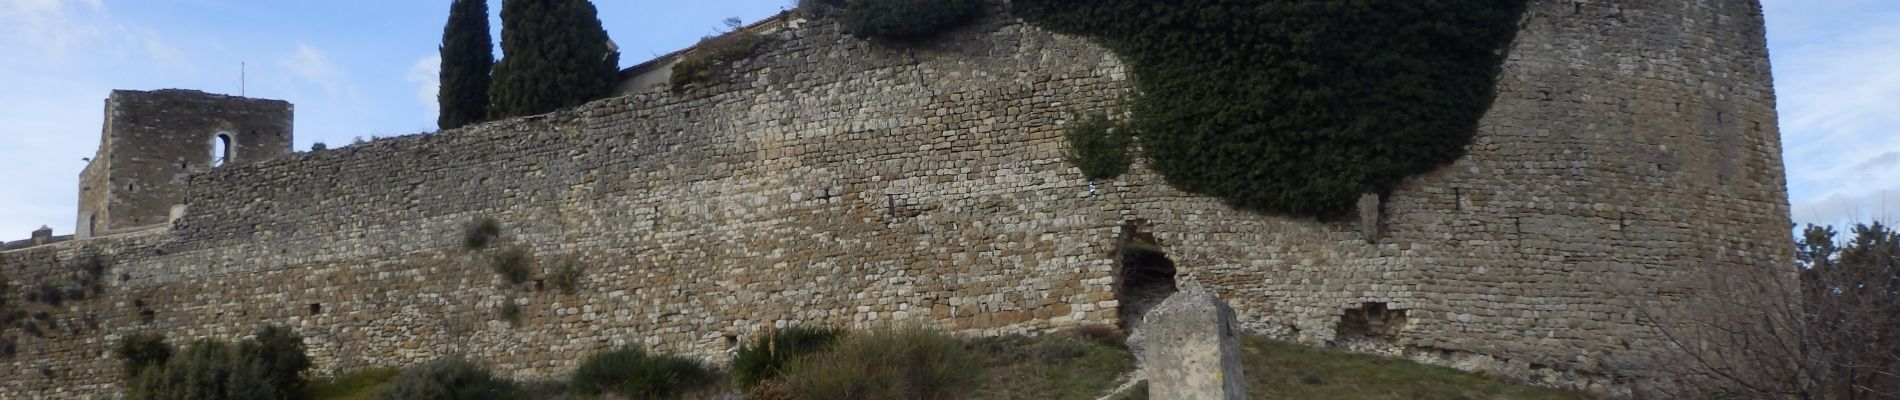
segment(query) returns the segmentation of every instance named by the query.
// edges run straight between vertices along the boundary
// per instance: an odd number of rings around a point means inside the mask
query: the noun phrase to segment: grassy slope
[[[1248,376],[1249,395],[1254,398],[1312,399],[1382,399],[1557,400],[1594,399],[1581,393],[1513,384],[1448,368],[1424,365],[1407,361],[1303,346],[1256,337],[1242,337],[1244,371]],[[1094,400],[1118,385],[1121,375],[1134,369],[1134,360],[1125,348],[1105,343],[1113,339],[1093,339],[1071,332],[1034,337],[1010,336],[972,339],[967,344],[983,361],[981,381],[967,396],[972,399],[1035,399]],[[311,383],[312,400],[370,399],[400,372],[391,368],[356,372]],[[1144,390],[1125,394],[1117,400],[1147,399]]]
[[[1251,336],[1242,337],[1243,369],[1250,379],[1247,383],[1250,397],[1323,400],[1334,399],[1507,399],[1548,400],[1591,399],[1595,397],[1576,392],[1513,384],[1449,368],[1425,365],[1408,361],[1308,347]]]
[[[1087,339],[1072,332],[1033,337],[1011,336],[974,339],[969,344],[985,361],[981,387],[970,395],[974,399],[998,400],[1031,399],[1084,400],[1096,399],[1117,385],[1121,375],[1134,369],[1134,358],[1124,347]]]
[[[338,376],[314,380],[307,390],[310,399],[319,400],[367,400],[374,399],[375,393],[392,383],[395,377],[401,373],[401,369],[371,369],[352,372]]]

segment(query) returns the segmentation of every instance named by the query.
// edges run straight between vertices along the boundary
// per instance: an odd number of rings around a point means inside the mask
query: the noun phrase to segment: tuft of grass
[[[1098,341],[1096,329],[1079,330],[1032,337],[1019,335],[981,338],[970,341],[969,347],[983,356],[985,373],[982,384],[976,388],[973,398],[992,399],[1067,399],[1082,400],[1099,398],[1116,387],[1121,377],[1135,368],[1133,356],[1125,347],[1113,342]]]
[[[894,328],[886,327],[847,335],[829,351],[794,360],[782,372],[779,382],[783,384],[784,392],[795,398],[820,399],[952,399],[965,398],[969,393],[969,388],[982,381],[981,356],[966,349],[963,342],[945,333],[918,327]]]
[[[787,364],[804,356],[829,349],[843,334],[838,330],[826,328],[792,327],[784,329],[776,330],[755,339],[753,343],[741,347],[734,355],[731,364],[735,380],[741,387],[752,388],[765,381],[779,376]]]
[[[501,229],[499,224],[495,219],[488,217],[479,217],[465,225],[463,231],[463,248],[470,251],[484,249],[500,237]]]
[[[729,71],[732,64],[752,56],[764,38],[757,33],[744,30],[737,24],[728,24],[729,32],[720,35],[706,37],[694,46],[694,50],[684,55],[683,59],[673,67],[669,80],[670,84],[676,89],[683,88],[691,84],[712,84]]]
[[[503,278],[505,282],[511,285],[518,285],[528,280],[531,274],[530,269],[531,260],[528,252],[518,247],[512,247],[498,254],[492,259],[491,267],[494,272]]]
[[[1126,335],[1119,329],[1112,325],[1098,324],[1087,324],[1079,327],[1074,330],[1074,334],[1084,339],[1106,346],[1127,349]]]
[[[376,394],[391,385],[402,370],[394,368],[374,368],[353,371],[335,376],[318,379],[311,382],[306,391],[306,398],[313,400],[373,400]]]
[[[596,354],[586,359],[573,375],[570,384],[572,391],[587,396],[611,394],[630,399],[669,399],[717,383],[719,377],[717,373],[697,360],[669,354],[649,354],[637,348],[628,347],[617,350]]]
[[[1106,398],[1109,400],[1149,400],[1148,382],[1145,379],[1136,383],[1128,389],[1115,394],[1114,396]]]
[[[509,322],[511,326],[520,326],[522,315],[522,311],[519,305],[510,298],[498,306],[497,312],[500,319]]]
[[[576,265],[571,261],[563,263],[558,267],[547,275],[548,282],[565,294],[577,294],[584,272]]]
[[[1426,365],[1404,360],[1309,347],[1253,336],[1242,336],[1242,369],[1248,377],[1248,395],[1257,398],[1277,398],[1327,400],[1334,399],[1499,399],[1534,400],[1576,400],[1597,398],[1585,393],[1513,384],[1450,368]]]

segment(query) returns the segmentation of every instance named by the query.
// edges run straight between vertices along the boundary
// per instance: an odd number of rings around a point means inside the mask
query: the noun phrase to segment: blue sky
[[[0,221],[0,239],[20,239],[42,224],[70,234],[76,210],[77,175],[98,144],[104,99],[112,89],[184,88],[238,95],[242,63],[246,96],[288,100],[296,105],[296,148],[303,151],[316,141],[340,146],[360,137],[400,135],[434,130],[437,51],[448,0],[0,0],[0,89]],[[1790,192],[1796,221],[1822,223],[1900,215],[1900,112],[1900,0],[1765,0]],[[749,23],[791,6],[794,0],[621,1],[596,1],[604,26],[621,47],[623,67],[687,46],[722,27],[721,19],[735,16]]]

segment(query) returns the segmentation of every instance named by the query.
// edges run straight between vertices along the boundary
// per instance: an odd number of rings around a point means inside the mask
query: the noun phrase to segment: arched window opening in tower
[[[224,165],[232,160],[234,153],[231,136],[227,133],[218,133],[212,142],[211,167],[219,167]]]

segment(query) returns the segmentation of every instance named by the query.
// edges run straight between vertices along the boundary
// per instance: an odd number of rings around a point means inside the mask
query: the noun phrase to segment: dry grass
[[[401,370],[392,368],[378,368],[355,371],[340,375],[316,380],[309,385],[306,393],[309,398],[315,400],[367,400],[374,399],[376,393],[392,383]]]
[[[1118,335],[1105,335],[1098,328],[1032,337],[1016,336],[981,338],[970,341],[970,346],[985,359],[982,385],[971,398],[982,399],[1046,399],[1087,400],[1099,398],[1117,387],[1121,376],[1135,369],[1134,359],[1125,346],[1120,344]]]
[[[1335,399],[1453,399],[1572,400],[1597,398],[1583,393],[1513,384],[1449,368],[1425,365],[1403,360],[1314,348],[1246,335],[1242,340],[1244,373],[1248,376],[1248,392],[1251,397],[1324,400]]]

